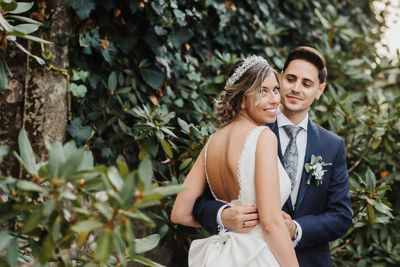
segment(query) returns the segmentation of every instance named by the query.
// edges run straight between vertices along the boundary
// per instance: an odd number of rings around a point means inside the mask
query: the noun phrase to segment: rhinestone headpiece
[[[259,63],[263,63],[267,65],[269,65],[268,61],[260,56],[253,55],[245,59],[241,65],[237,68],[236,69],[232,75],[228,78],[225,86],[224,89],[226,89],[230,87],[235,84],[236,81],[251,67]]]

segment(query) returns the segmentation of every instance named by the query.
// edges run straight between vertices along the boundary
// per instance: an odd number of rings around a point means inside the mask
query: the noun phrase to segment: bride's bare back
[[[243,148],[246,137],[249,132],[254,126],[237,122],[234,122],[226,126],[217,130],[210,140],[208,145],[206,166],[206,170],[211,188],[216,197],[219,199],[229,203],[233,200],[238,199],[239,189],[239,185],[237,177],[237,165],[239,156]]]

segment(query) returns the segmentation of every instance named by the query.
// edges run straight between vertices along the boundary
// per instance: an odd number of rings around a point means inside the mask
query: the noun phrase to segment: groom
[[[331,257],[328,243],[344,235],[350,227],[352,220],[352,215],[344,140],[311,121],[308,115],[308,111],[315,99],[319,99],[325,89],[327,72],[324,57],[314,48],[302,46],[296,48],[290,52],[280,76],[281,82],[281,97],[283,106],[275,124],[269,126],[277,136],[279,143],[278,154],[292,182],[292,191],[291,195],[283,207],[283,217],[291,235],[300,266],[308,267],[331,266]],[[258,215],[254,207],[242,206],[230,207],[213,199],[209,189],[197,199],[193,212],[194,216],[207,231],[215,233],[221,233],[227,230],[242,231],[247,231],[255,226],[258,222]],[[305,163],[311,164],[312,155],[322,157],[322,161],[314,162],[315,168],[306,170]],[[323,167],[324,173],[319,172],[318,166],[323,162],[327,163]]]

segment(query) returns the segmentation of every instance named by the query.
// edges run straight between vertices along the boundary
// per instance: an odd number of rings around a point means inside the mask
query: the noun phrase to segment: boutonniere
[[[323,170],[323,166],[331,165],[331,163],[326,163],[322,161],[322,156],[317,156],[313,155],[311,156],[311,160],[309,163],[305,163],[305,169],[308,174],[307,181],[306,179],[306,184],[309,185],[311,184],[311,179],[314,178],[315,184],[318,186],[322,184],[323,182],[323,177],[326,170]]]

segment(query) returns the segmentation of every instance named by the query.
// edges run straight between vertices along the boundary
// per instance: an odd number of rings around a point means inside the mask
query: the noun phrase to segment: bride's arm
[[[202,227],[194,217],[192,213],[194,204],[197,198],[204,192],[206,184],[204,165],[204,148],[203,148],[195,162],[192,168],[188,174],[183,184],[187,187],[184,191],[182,191],[178,194],[173,207],[171,214],[171,220],[173,223],[180,224],[193,227]]]
[[[287,229],[281,213],[281,206],[280,189],[277,156],[277,139],[271,130],[264,130],[260,135],[257,144],[255,166],[255,180],[256,200],[259,216],[260,223],[263,231],[264,236],[273,254],[279,262],[281,266],[298,266],[298,264],[292,243]]]

